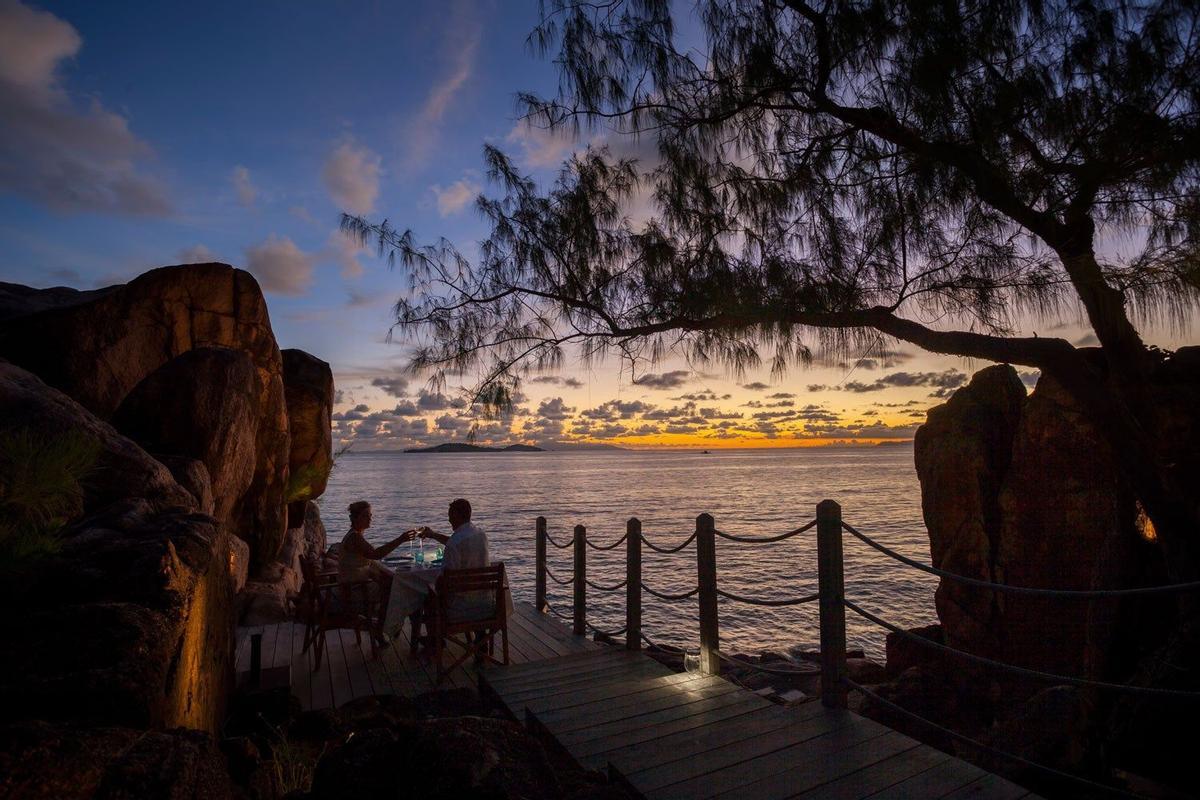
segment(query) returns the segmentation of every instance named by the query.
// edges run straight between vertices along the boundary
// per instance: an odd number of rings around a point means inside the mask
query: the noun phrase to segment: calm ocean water
[[[367,536],[378,543],[423,523],[448,533],[445,515],[449,500],[462,495],[472,502],[475,520],[488,534],[493,558],[506,561],[515,599],[534,600],[534,518],[546,515],[551,536],[566,543],[576,523],[587,526],[589,539],[605,545],[619,538],[629,516],[640,518],[646,538],[667,547],[689,536],[699,513],[713,513],[718,530],[741,535],[771,535],[798,527],[814,516],[816,503],[827,497],[839,502],[848,523],[908,556],[928,562],[929,553],[911,444],[871,447],[715,451],[711,454],[631,451],[452,454],[347,453],[339,460],[320,504],[331,542],[338,541],[348,527],[345,509],[353,501],[364,498],[373,504],[374,524]],[[779,599],[815,592],[817,583],[815,530],[772,545],[745,545],[717,539],[718,583],[723,589],[746,596]],[[847,535],[844,545],[847,597],[905,627],[936,622],[933,604],[935,579],[897,565]],[[815,604],[777,609],[747,606],[721,599],[719,609],[722,649],[729,651],[816,649],[819,640]],[[671,604],[644,594],[644,632],[654,641],[693,647],[699,639],[695,599]],[[696,582],[695,549],[690,547],[675,555],[659,555],[644,548],[643,582],[659,591],[677,593],[690,589]],[[589,621],[605,630],[623,627],[624,591],[605,594],[589,589]],[[610,552],[588,551],[588,577],[596,583],[614,584],[624,579],[624,545]],[[882,660],[884,633],[849,613],[847,620],[849,643]],[[550,569],[563,578],[571,576],[571,551],[549,548]],[[549,583],[550,603],[565,613],[571,612],[570,588]]]

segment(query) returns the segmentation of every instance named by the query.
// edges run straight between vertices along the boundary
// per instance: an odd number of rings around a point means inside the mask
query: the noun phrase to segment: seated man
[[[418,533],[424,539],[432,539],[444,545],[443,569],[462,569],[488,567],[491,563],[487,537],[482,530],[471,522],[472,510],[468,500],[460,498],[449,503],[448,520],[453,532],[449,535],[437,532],[427,526],[421,528]],[[452,610],[461,614],[489,613],[492,599],[487,597],[475,598],[465,596],[458,599]],[[413,649],[415,650],[422,616],[418,614],[413,616]]]

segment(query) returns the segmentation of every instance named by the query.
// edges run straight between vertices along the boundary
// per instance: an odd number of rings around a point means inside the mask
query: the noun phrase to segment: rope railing
[[[565,620],[571,620],[573,619],[572,615],[565,614],[561,612],[557,609],[551,604],[547,601],[545,604],[545,608],[552,613],[561,618]]]
[[[546,575],[557,584],[565,586],[573,584],[576,579],[573,577],[569,579],[562,579],[555,575],[547,565],[544,570]]]
[[[717,588],[717,595],[726,599],[757,606],[772,607],[782,607],[800,605],[820,600],[820,594],[816,593],[796,598],[769,600],[745,597]]]
[[[614,549],[622,544],[626,541],[628,534],[623,534],[618,540],[608,545],[598,545],[593,543],[591,539],[585,539],[585,544],[595,550],[600,551],[605,551]]]
[[[1015,586],[996,583],[943,570],[907,557],[875,541],[843,521],[842,528],[853,536],[879,552],[905,565],[938,577],[999,592],[1024,595],[1070,598],[1110,598],[1200,590],[1200,581],[1160,586],[1121,589],[1069,590]]]
[[[585,580],[585,584],[590,587],[599,591],[608,592],[617,591],[623,588],[627,585],[627,580],[623,580],[618,583],[611,585],[598,584],[589,580]]]
[[[732,535],[719,530],[713,531],[716,535],[724,539],[740,543],[753,544],[773,543],[785,540],[807,531],[815,527],[817,523],[816,518],[808,523],[796,529],[778,535],[763,537],[751,537]]]
[[[547,531],[545,535],[546,540],[553,546],[559,549],[566,549],[572,547],[573,543],[572,542],[568,542],[564,544],[560,543],[551,537]]]
[[[668,548],[658,546],[649,541],[644,535],[640,536],[641,542],[654,551],[663,554],[671,554],[679,552],[691,544],[696,538],[696,534],[694,531],[684,542],[677,546]]]
[[[1090,788],[1121,797],[1140,798],[1140,795],[1133,794],[1120,788],[1101,783],[1038,763],[988,745],[923,717],[885,698],[863,685],[846,677],[845,681],[848,685],[889,709],[959,741],[967,744],[987,753]]]
[[[627,632],[627,627],[623,627],[618,630],[608,631],[601,629],[590,623],[585,623],[586,627],[594,633],[601,636],[611,638],[622,635]]]
[[[779,667],[771,667],[758,663],[750,662],[744,659],[735,657],[718,650],[717,655],[724,662],[751,669],[762,673],[787,676],[810,675],[820,671],[816,666],[803,665],[795,662],[795,668]]]
[[[649,587],[643,582],[641,585],[641,589],[655,597],[667,601],[682,601],[699,594],[699,587],[696,587],[687,592],[679,594],[672,594],[659,592]]]
[[[918,642],[928,647],[971,661],[1017,674],[1058,684],[1065,684],[1145,695],[1200,701],[1200,692],[1152,687],[1143,687],[1061,675],[1018,666],[974,654],[945,645],[912,633],[880,618],[849,600],[843,600],[844,605],[865,619],[906,639]]]

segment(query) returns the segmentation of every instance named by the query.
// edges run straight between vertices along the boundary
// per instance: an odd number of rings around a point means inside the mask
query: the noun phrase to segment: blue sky
[[[0,1],[0,281],[90,288],[122,282],[154,266],[215,259],[251,270],[264,288],[280,347],[299,347],[331,362],[340,391],[336,433],[359,448],[404,446],[460,438],[478,422],[452,392],[422,392],[420,380],[394,380],[406,357],[403,346],[384,343],[392,305],[407,281],[338,234],[338,214],[345,209],[416,231],[424,242],[444,235],[468,253],[486,233],[472,206],[483,187],[481,149],[485,142],[497,143],[533,174],[548,175],[577,144],[521,127],[513,104],[516,91],[554,92],[554,67],[528,50],[525,37],[538,21],[535,0],[397,3],[367,2],[45,3]],[[900,349],[855,364],[825,363],[778,380],[762,373],[738,377],[696,371],[676,359],[635,378],[614,363],[530,381],[515,416],[477,428],[482,441],[601,440],[636,446],[782,445],[908,439],[928,409],[982,365]],[[1068,325],[1065,335],[1083,342],[1084,330]]]

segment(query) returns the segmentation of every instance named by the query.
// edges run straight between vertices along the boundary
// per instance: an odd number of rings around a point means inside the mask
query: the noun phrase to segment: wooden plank
[[[949,758],[932,768],[919,773],[884,790],[870,796],[874,800],[917,800],[921,798],[940,797],[963,787],[983,777],[987,774],[981,769],[959,759]]]
[[[653,709],[646,706],[661,703],[663,708],[696,701],[724,689],[719,681],[704,681],[703,677],[673,674],[668,676],[642,675],[633,680],[616,683],[525,702],[525,709],[536,714],[544,724],[548,722],[547,715],[554,714],[556,720],[583,719],[594,724],[598,723],[597,714],[611,709],[614,713],[609,719],[620,719],[646,713]]]
[[[317,709],[332,708],[334,704],[330,660],[331,651],[341,642],[331,638],[332,632],[328,632],[325,644],[323,646],[322,659],[320,668],[310,673],[312,692],[312,708]],[[315,663],[316,648],[321,645],[319,641],[310,650],[309,658],[306,663],[306,668],[312,670]]]
[[[1026,789],[997,775],[989,774],[959,789],[944,795],[945,800],[1016,800],[1030,796]]]
[[[924,745],[913,748],[793,797],[808,800],[842,800],[846,798],[864,798],[902,782],[913,776],[927,771],[951,759],[948,754]],[[930,795],[918,795],[923,798]]]
[[[252,635],[263,631],[263,626],[246,626],[238,629],[239,633],[239,642],[237,651],[235,655],[235,669],[238,671],[245,671],[249,669],[251,638]]]
[[[709,713],[730,706],[736,706],[747,710],[762,709],[770,704],[753,694],[733,692],[651,713],[572,731],[556,734],[561,742],[568,747],[583,742],[619,734],[624,735],[632,731],[662,723],[679,721],[690,717],[690,724],[681,724],[670,732],[711,723],[713,718]]]
[[[327,641],[328,651],[326,655],[329,676],[334,707],[339,707],[353,698],[353,690],[348,678],[344,649],[343,630],[332,630],[327,632]]]
[[[548,681],[541,686],[523,687],[517,690],[505,690],[503,695],[508,702],[530,705],[544,705],[543,701],[553,697],[565,695],[579,704],[621,695],[633,691],[644,690],[646,681],[665,676],[653,665],[637,662],[616,665],[611,669],[584,675],[577,675],[557,681]]]
[[[532,688],[541,688],[555,682],[573,680],[584,680],[633,665],[644,664],[646,660],[625,651],[614,648],[610,654],[586,654],[586,657],[567,661],[558,658],[514,666],[497,675],[491,685],[499,691],[511,694]]]
[[[347,677],[351,687],[352,697],[357,698],[371,695],[375,693],[366,662],[371,656],[370,634],[364,632],[362,636],[363,640],[361,644],[356,641],[352,631],[342,631],[343,653],[346,660]]]
[[[534,661],[555,658],[560,654],[552,645],[542,641],[541,637],[530,628],[531,623],[525,622],[515,616],[509,619],[509,629],[511,640],[520,642],[519,646],[529,657],[525,661]]]
[[[565,628],[558,630],[546,626],[558,626],[557,622],[543,619],[539,620],[532,615],[518,614],[510,622],[510,626],[516,626],[520,628],[550,653],[556,655],[564,655],[572,653],[583,652],[591,648],[580,645],[581,637],[575,637]],[[537,615],[544,618],[546,615]]]
[[[690,717],[652,725],[632,731],[625,735],[605,737],[580,743],[572,748],[579,757],[585,758],[618,750],[636,751],[643,742],[676,741],[685,737],[698,736],[703,731],[714,727],[718,729],[733,726],[744,719],[777,714],[785,709],[779,706],[763,707],[730,705],[706,712],[709,720],[707,727],[690,724]]]
[[[840,734],[853,732],[859,725],[854,724],[809,741],[693,780],[674,784],[648,796],[655,798],[698,798],[716,797],[726,800],[753,797],[757,800],[782,800],[918,746],[917,742],[901,734],[890,731],[849,747],[838,741]],[[822,747],[820,743],[835,742],[833,747]],[[735,785],[717,792],[718,787],[727,787],[731,781]]]
[[[742,717],[743,723],[736,729],[737,739],[728,741],[729,734],[723,734],[723,725],[710,726],[709,736],[698,735],[691,748],[656,741],[642,753],[636,753],[624,758],[613,755],[609,760],[639,789],[648,790],[736,765],[830,733],[854,722],[848,714],[829,713],[774,728],[778,720],[760,715]]]
[[[833,755],[864,744],[873,746],[888,735],[888,728],[857,717],[852,717],[849,723],[831,732],[731,767],[671,784],[665,784],[647,796],[655,798],[675,798],[724,796],[758,797],[757,790],[769,794],[774,784],[768,783],[776,776],[795,770],[799,773],[795,791],[803,791],[807,786],[800,785],[804,770],[812,770],[833,759]],[[880,759],[887,757],[898,751],[892,750],[881,754]],[[749,787],[757,781],[762,786]],[[836,773],[825,780],[838,777]]]
[[[307,710],[312,709],[312,694],[311,665],[308,659],[308,654],[302,653],[304,641],[305,625],[294,623],[291,640],[291,657],[290,661],[293,692],[298,698],[303,708]]]

